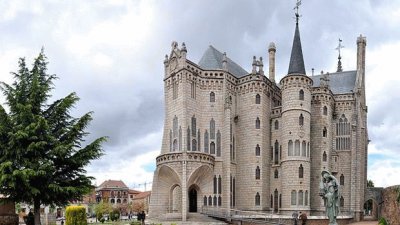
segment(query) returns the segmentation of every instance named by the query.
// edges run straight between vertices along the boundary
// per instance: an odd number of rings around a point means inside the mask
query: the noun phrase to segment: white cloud
[[[371,165],[368,169],[369,172],[368,179],[371,179],[374,183],[376,187],[386,187],[400,184],[400,159],[389,158],[388,159],[382,160],[378,160]]]

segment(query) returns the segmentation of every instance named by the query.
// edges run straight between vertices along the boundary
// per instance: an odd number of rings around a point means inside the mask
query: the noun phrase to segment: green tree
[[[42,49],[41,53],[35,58],[31,71],[27,68],[24,58],[19,59],[19,71],[14,73],[14,82],[10,85],[0,81],[0,88],[5,96],[8,111],[0,104],[0,193],[7,195],[11,200],[33,204],[36,225],[40,224],[40,205],[65,205],[72,200],[77,200],[90,191],[92,187],[91,182],[94,177],[86,176],[85,166],[89,164],[91,160],[98,159],[102,154],[101,144],[106,141],[106,137],[101,137],[86,145],[84,138],[88,134],[85,130],[92,118],[91,112],[85,114],[79,118],[75,118],[70,115],[71,110],[79,99],[74,92],[49,104],[50,93],[54,86],[53,81],[58,77],[47,73],[47,59]]]
[[[367,182],[367,187],[374,187],[374,182],[373,181],[368,179]]]
[[[102,217],[106,214],[110,214],[113,210],[113,208],[111,204],[110,203],[101,201],[101,202],[96,205],[95,207],[96,219],[100,221]]]

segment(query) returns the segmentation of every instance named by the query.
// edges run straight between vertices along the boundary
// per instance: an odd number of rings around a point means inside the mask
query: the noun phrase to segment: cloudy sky
[[[129,187],[144,190],[144,183],[151,182],[155,165],[155,158],[160,151],[163,121],[163,62],[165,54],[169,53],[172,41],[185,42],[188,50],[188,58],[197,63],[206,49],[211,44],[250,72],[253,54],[267,59],[267,46],[272,41],[276,43],[277,49],[276,69],[278,81],[287,72],[294,29],[294,10],[295,0],[208,0],[186,1],[147,0],[61,1],[52,0],[44,1],[5,1],[0,1],[0,80],[12,83],[11,71],[16,71],[18,58],[25,57],[30,64],[43,46],[50,63],[48,72],[57,74],[56,88],[52,98],[57,99],[76,91],[81,100],[72,113],[77,117],[88,111],[94,111],[94,119],[89,128],[88,141],[100,136],[109,136],[109,141],[104,146],[106,155],[91,164],[87,169],[88,173],[96,178],[97,185],[107,179],[122,179]],[[369,138],[371,142],[369,146],[368,177],[378,186],[388,186],[400,183],[400,115],[400,76],[398,67],[400,50],[400,1],[382,0],[378,1],[368,0],[351,1],[345,0],[302,0],[300,30],[307,73],[311,75],[311,69],[334,72],[336,66],[338,37],[343,40],[342,60],[344,70],[354,70],[356,66],[356,38],[361,34],[367,37],[366,70]],[[0,103],[4,104],[4,97],[0,95]]]

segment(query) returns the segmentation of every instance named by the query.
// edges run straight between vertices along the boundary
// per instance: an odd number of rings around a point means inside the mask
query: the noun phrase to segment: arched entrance
[[[189,212],[197,212],[197,190],[192,186],[189,190],[188,194],[189,196]]]

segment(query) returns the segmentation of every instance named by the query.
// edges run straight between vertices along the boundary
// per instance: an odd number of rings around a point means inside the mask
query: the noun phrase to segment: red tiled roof
[[[107,180],[103,182],[98,188],[99,189],[116,188],[128,189],[128,188],[123,181],[119,180]]]
[[[142,199],[147,197],[151,195],[151,191],[145,191],[147,192],[142,192],[135,196],[134,195],[134,199]]]
[[[127,192],[130,194],[138,194],[142,192],[135,190],[131,189]]]

